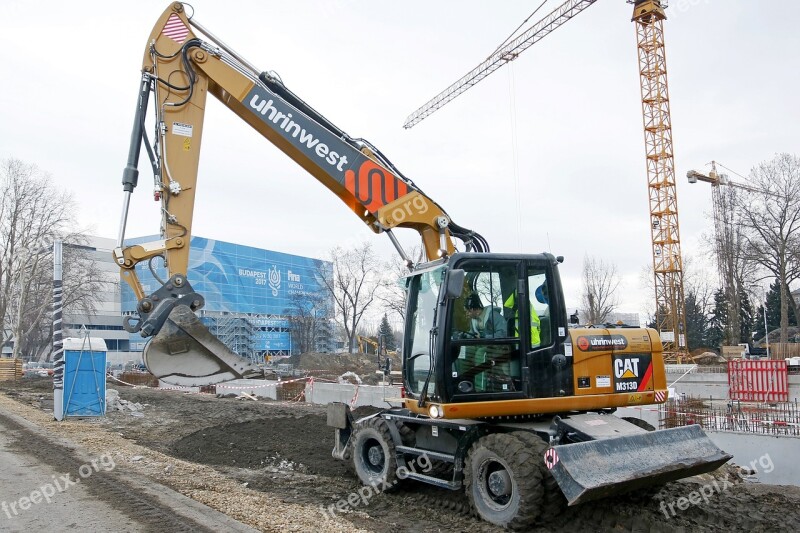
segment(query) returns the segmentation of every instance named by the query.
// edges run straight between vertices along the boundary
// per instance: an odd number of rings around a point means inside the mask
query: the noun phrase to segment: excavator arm
[[[125,328],[146,337],[156,335],[145,349],[145,362],[155,375],[173,383],[198,385],[240,377],[252,369],[205,330],[193,313],[204,305],[202,296],[194,292],[186,279],[206,101],[209,93],[315,177],[336,196],[375,233],[387,233],[406,264],[413,265],[392,232],[396,227],[417,230],[428,261],[447,256],[455,251],[454,238],[462,241],[468,251],[489,251],[482,236],[454,224],[450,217],[367,140],[350,137],[288,89],[275,73],[260,72],[187,14],[183,3],[175,2],[166,9],[153,28],[144,54],[142,75],[128,160],[123,176],[124,203],[118,243],[113,253],[123,278],[138,297],[137,317],[126,317]],[[155,176],[154,197],[161,205],[161,238],[154,242],[125,246],[124,239],[131,193],[138,184],[138,161],[142,145],[147,150]],[[145,260],[149,263],[160,256],[164,261],[170,277],[151,295],[146,294],[134,267]],[[155,109],[155,139],[151,146],[144,127],[150,98]]]

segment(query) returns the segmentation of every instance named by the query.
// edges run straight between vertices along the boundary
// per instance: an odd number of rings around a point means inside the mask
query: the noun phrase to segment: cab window
[[[449,369],[453,394],[518,393],[522,391],[520,356],[520,338],[515,326],[515,310],[519,273],[517,263],[512,261],[469,261],[458,266],[465,270],[465,283],[461,296],[453,302],[451,308]]]
[[[528,300],[530,312],[530,325],[531,329],[530,342],[530,349],[534,349],[545,346],[549,346],[552,342],[549,297],[548,278],[545,270],[541,268],[529,267],[527,274]]]
[[[433,271],[420,274],[411,279],[409,290],[409,305],[407,310],[411,326],[407,332],[407,338],[404,344],[404,355],[406,359],[406,378],[410,392],[420,394],[428,377],[431,368],[430,339],[430,332],[434,324],[436,308],[443,275],[443,269],[438,269]],[[431,380],[428,385],[432,389],[435,380]],[[428,394],[433,392],[429,389]]]

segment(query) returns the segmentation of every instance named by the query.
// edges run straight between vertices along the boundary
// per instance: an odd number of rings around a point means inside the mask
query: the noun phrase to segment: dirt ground
[[[412,482],[354,506],[350,512],[330,517],[326,508],[360,489],[357,479],[342,462],[332,460],[333,431],[326,426],[326,408],[297,403],[243,400],[151,389],[108,386],[119,391],[121,398],[145,405],[141,416],[115,411],[105,417],[81,421],[85,430],[107,435],[120,442],[143,447],[179,464],[195,465],[227,484],[225,506],[206,503],[255,527],[271,532],[270,521],[236,511],[236,502],[262,494],[273,504],[261,511],[268,516],[282,516],[284,505],[305,510],[318,531],[356,529],[379,532],[444,531],[490,532],[500,530],[469,515],[464,495]],[[720,481],[734,469],[717,473],[715,486],[709,475],[667,484],[650,500],[627,496],[577,506],[536,531],[621,531],[644,532],[681,531],[776,531],[800,529],[800,488],[743,482],[737,476],[734,485]],[[51,382],[44,378],[0,383],[0,393],[30,408],[49,408],[48,397],[52,399]],[[196,469],[162,467],[164,460],[152,477],[178,491],[195,498],[197,481],[182,478],[184,469],[196,477]],[[708,499],[681,511],[677,506],[678,500],[705,486],[716,487]]]
[[[386,357],[381,358],[376,355],[357,353],[350,354],[346,353],[331,354],[327,353],[307,353],[300,355],[296,355],[279,362],[291,364],[294,368],[303,370],[314,377],[334,381],[345,373],[354,373],[358,375],[364,384],[375,384],[382,379],[383,375],[376,372],[379,367],[383,368]],[[401,366],[400,356],[396,353],[388,355],[392,370],[400,370]]]

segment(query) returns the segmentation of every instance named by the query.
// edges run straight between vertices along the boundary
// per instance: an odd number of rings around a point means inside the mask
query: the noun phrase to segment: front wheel
[[[358,428],[353,437],[352,458],[355,471],[362,484],[379,488],[381,491],[390,489],[396,486],[399,482],[397,474],[398,468],[394,442],[389,431],[388,422],[382,418],[374,418],[365,422]]]
[[[540,457],[535,457],[527,444],[517,436],[512,434],[492,434],[480,438],[472,447],[466,461],[465,476],[466,492],[471,506],[481,518],[495,525],[517,529],[532,526],[542,511],[543,495],[542,474],[537,461],[541,461]]]

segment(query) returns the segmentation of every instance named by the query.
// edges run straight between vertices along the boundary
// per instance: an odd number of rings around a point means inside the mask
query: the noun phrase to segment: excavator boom
[[[186,277],[206,100],[208,92],[327,187],[375,233],[386,233],[408,265],[412,264],[391,231],[395,228],[410,228],[417,232],[428,260],[443,258],[455,252],[454,238],[461,240],[468,250],[489,251],[482,237],[453,223],[449,216],[367,140],[350,137],[288,89],[275,73],[261,72],[187,15],[182,2],[170,4],[155,24],[146,47],[128,163],[123,174],[124,212],[114,257],[128,283],[138,298],[138,317],[125,319],[126,330],[157,337],[145,347],[145,363],[156,376],[176,384],[206,384],[242,376],[253,368],[240,369],[239,358],[211,336],[193,313],[204,305],[201,297],[193,292]],[[124,238],[130,196],[138,181],[138,159],[143,143],[147,149],[155,175],[154,197],[162,206],[161,239],[154,242],[125,246]],[[151,261],[163,257],[170,279],[152,295],[146,295],[136,271],[137,264]],[[151,147],[144,126],[149,100],[154,99],[156,139]]]

